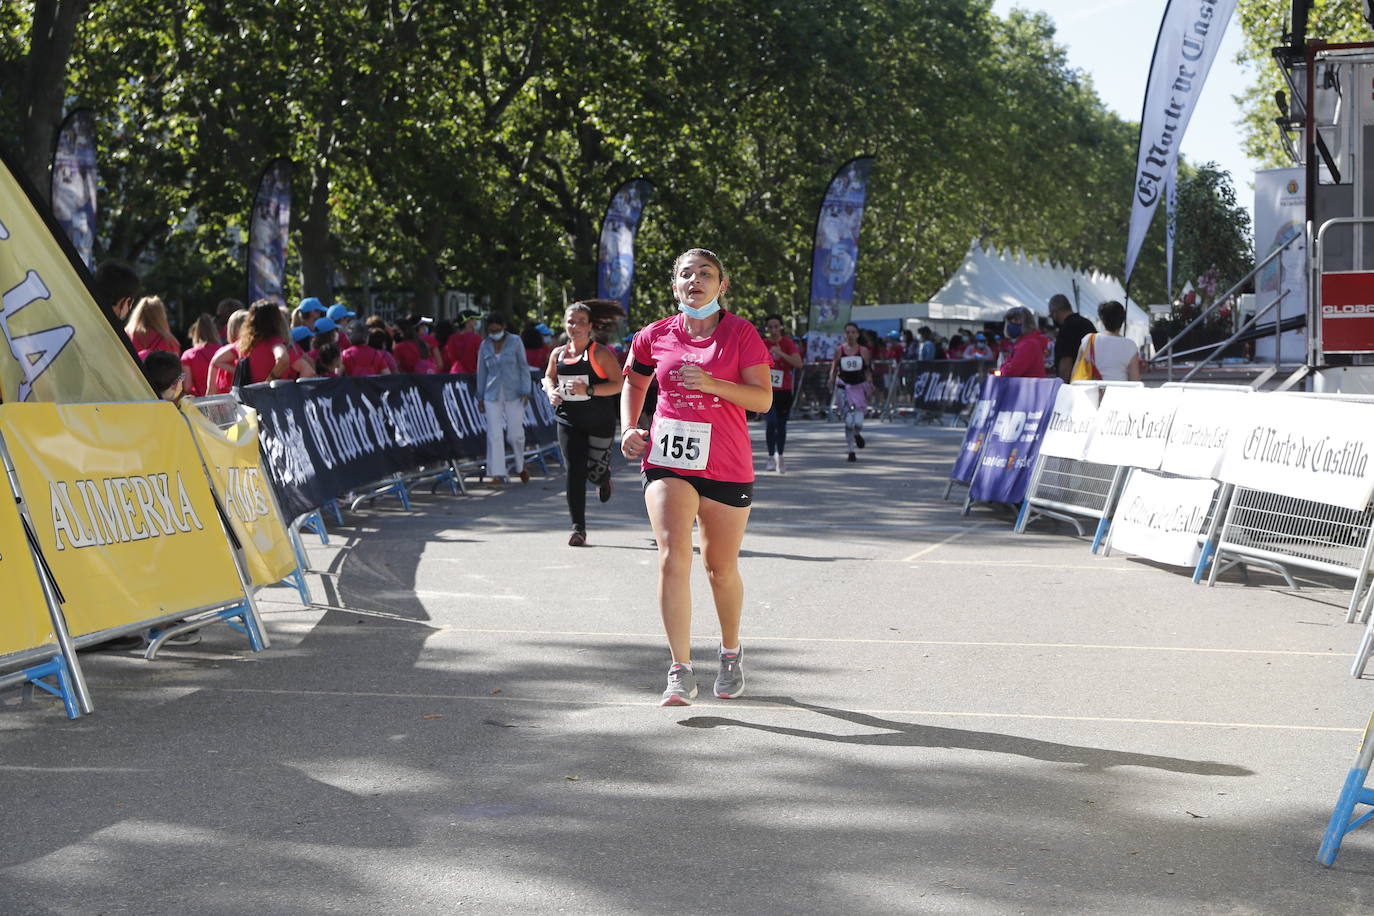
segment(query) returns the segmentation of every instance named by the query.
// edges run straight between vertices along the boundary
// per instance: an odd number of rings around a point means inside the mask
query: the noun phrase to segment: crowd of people
[[[125,265],[107,261],[95,273],[96,296],[119,320],[155,391],[164,398],[220,393],[251,383],[319,377],[445,372],[474,374],[479,408],[487,419],[487,475],[499,486],[509,467],[524,483],[524,413],[536,374],[554,411],[567,472],[566,499],[572,527],[569,546],[587,546],[586,488],[594,485],[603,503],[613,495],[610,456],[619,427],[621,454],[640,465],[644,499],[659,554],[658,601],[671,659],[662,705],[686,705],[698,692],[691,652],[693,533],[695,528],[720,627],[715,696],[733,699],[744,692],[743,651],[739,637],[744,587],[737,562],[753,498],[755,476],[748,414],[765,417],[766,470],[784,473],[787,420],[797,371],[806,366],[806,342],[786,336],[781,315],[767,315],[761,328],[724,308],[730,278],[718,255],[695,247],[676,258],[670,280],[677,311],[616,342],[615,330],[625,315],[617,301],[591,299],[567,307],[560,340],[542,323],[513,334],[504,315],[464,312],[455,324],[417,315],[388,322],[374,315],[362,320],[349,306],[306,297],[293,309],[272,301],[222,301],[215,315],[197,315],[184,340],[172,332],[163,300],[139,294],[138,276]],[[842,418],[849,462],[866,446],[862,426],[873,394],[899,362],[950,359],[996,360],[995,372],[1007,377],[1139,378],[1140,360],[1134,344],[1121,335],[1127,313],[1117,301],[1098,308],[1100,330],[1056,295],[1049,303],[1053,334],[1045,334],[1035,313],[1020,305],[1007,310],[1000,328],[964,329],[945,340],[926,327],[882,337],[851,322],[828,365],[830,392]]]

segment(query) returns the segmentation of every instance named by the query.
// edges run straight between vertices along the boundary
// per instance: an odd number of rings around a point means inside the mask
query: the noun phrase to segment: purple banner
[[[970,488],[970,496],[974,501],[1016,503],[1023,500],[1039,448],[1061,381],[1056,379],[998,378],[995,402]]]
[[[849,322],[859,253],[859,238],[873,158],[866,156],[854,159],[839,168],[830,182],[818,214],[812,261],[810,314],[808,328],[808,360],[830,359],[842,338],[845,324]]]
[[[267,167],[259,183],[250,220],[248,268],[248,304],[264,298],[284,304],[283,288],[291,206],[291,161],[285,158],[278,158]]]
[[[51,203],[55,218],[88,268],[94,267],[93,251],[96,223],[98,182],[93,110],[83,108],[70,113],[60,128],[51,170]]]
[[[597,276],[597,297],[619,301],[627,317],[630,313],[630,300],[635,268],[634,243],[644,207],[653,189],[652,183],[645,179],[634,179],[623,184],[614,194],[607,209],[601,230]]]
[[[994,376],[987,376],[984,381],[969,422],[964,441],[949,478],[956,482],[967,484],[971,481],[985,437],[988,421],[992,415],[997,392],[997,384],[1001,378]]]

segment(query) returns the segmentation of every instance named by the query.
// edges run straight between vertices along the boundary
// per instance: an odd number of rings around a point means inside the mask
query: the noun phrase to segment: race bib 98
[[[863,358],[859,355],[848,356],[843,354],[840,359],[840,370],[848,372],[862,371],[863,367]]]
[[[590,400],[591,395],[589,393],[577,394],[573,394],[573,381],[579,379],[585,379],[585,376],[559,376],[559,393],[563,400],[568,401],[581,401]],[[589,387],[586,391],[590,391]]]
[[[655,417],[651,434],[652,443],[648,460],[651,464],[683,470],[705,470],[708,460],[711,436],[711,424]]]

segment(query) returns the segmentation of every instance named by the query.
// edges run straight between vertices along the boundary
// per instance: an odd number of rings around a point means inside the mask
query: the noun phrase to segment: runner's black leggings
[[[590,432],[582,428],[558,423],[557,430],[560,444],[567,466],[567,489],[566,496],[573,528],[578,531],[585,532],[586,483],[589,481],[598,486],[609,476],[610,450],[614,440],[614,427]]]
[[[774,389],[772,406],[765,416],[765,434],[768,455],[783,454],[785,449],[786,431],[788,416],[793,399],[793,391],[789,389]]]

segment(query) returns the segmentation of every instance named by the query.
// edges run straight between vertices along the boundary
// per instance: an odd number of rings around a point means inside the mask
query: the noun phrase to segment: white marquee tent
[[[854,308],[855,321],[899,318],[911,321],[954,322],[969,324],[1000,321],[1008,308],[1021,305],[1048,320],[1048,298],[1057,293],[1063,293],[1077,309],[1096,323],[1096,307],[1109,299],[1123,302],[1127,308],[1126,335],[1143,347],[1149,339],[1150,317],[1146,311],[1126,297],[1125,290],[1116,278],[1097,272],[1083,272],[1007,249],[999,253],[995,247],[985,250],[975,238],[961,264],[942,289],[927,302],[903,306],[886,305]]]

